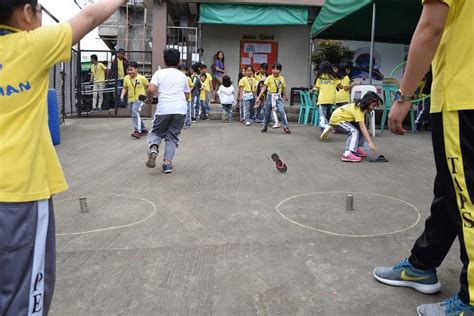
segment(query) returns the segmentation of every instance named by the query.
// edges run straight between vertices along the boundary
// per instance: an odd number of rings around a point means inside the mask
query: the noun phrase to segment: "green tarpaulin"
[[[371,37],[372,15],[373,6],[371,4],[375,2],[376,6],[375,42],[399,43],[408,44],[410,41],[415,29],[421,13],[422,5],[420,0],[326,0],[326,1],[312,27],[312,38],[355,40],[369,41]]]
[[[202,3],[200,6],[200,16],[199,23],[206,24],[220,24],[243,25],[307,25],[308,21],[308,8],[304,7],[282,6],[247,5],[227,4],[218,4]]]

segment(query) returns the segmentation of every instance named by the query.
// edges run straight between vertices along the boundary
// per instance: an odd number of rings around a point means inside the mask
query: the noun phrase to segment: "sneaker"
[[[247,126],[251,126],[253,124],[249,121],[246,121],[245,125]]]
[[[155,168],[156,164],[156,159],[158,155],[159,152],[158,147],[157,145],[152,145],[148,151],[148,161],[146,162],[146,166],[149,168]]]
[[[331,125],[329,125],[325,127],[320,136],[320,139],[323,141],[328,139],[329,138],[329,134],[332,132],[333,128]]]
[[[174,170],[174,168],[172,164],[163,164],[162,169],[163,167],[163,172],[166,174],[172,173]]]
[[[441,302],[432,304],[427,304],[421,305],[417,307],[417,314],[420,316],[435,316],[442,315],[455,316],[462,315],[466,316],[470,315],[474,315],[474,306],[463,303],[460,298],[458,294],[457,294]]]
[[[146,129],[143,129],[140,134],[142,136],[147,136],[149,133],[150,132]]]
[[[279,124],[277,123],[275,123],[272,127],[272,129],[276,129],[280,128]]]
[[[435,269],[425,270],[419,270],[414,268],[409,262],[407,257],[400,262],[392,267],[378,267],[374,269],[373,274],[376,280],[387,285],[409,287],[425,294],[432,294],[438,292],[442,285],[439,283]]]
[[[355,155],[352,152],[348,154],[344,154],[341,156],[341,160],[345,162],[359,162],[363,159]]]
[[[135,130],[131,135],[131,137],[133,137],[139,139],[142,135],[139,131]]]
[[[194,116],[192,119],[192,122],[195,122],[193,123],[197,122],[196,118]]]
[[[287,134],[291,134],[291,132],[289,128],[283,128],[284,133]]]
[[[260,131],[263,133],[267,132],[268,131],[268,127],[264,126],[262,130]]]
[[[366,157],[369,155],[366,152],[359,148],[358,147],[354,153],[356,156],[361,157]]]

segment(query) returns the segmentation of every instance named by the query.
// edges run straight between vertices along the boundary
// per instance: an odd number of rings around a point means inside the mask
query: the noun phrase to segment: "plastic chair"
[[[319,112],[317,108],[313,103],[310,96],[309,92],[300,90],[299,92],[300,94],[300,100],[301,102],[298,123],[301,124],[307,125],[310,113],[312,112],[312,119],[311,124],[315,125],[314,124],[314,122],[315,116],[320,113]]]
[[[383,81],[382,86],[384,98],[384,109],[381,122],[380,130],[383,131],[387,122],[388,114],[394,101],[395,92],[399,89],[399,84],[397,79],[391,78],[385,78]],[[415,115],[413,107],[413,103],[410,108],[410,117],[412,133],[416,133],[415,124]]]
[[[318,91],[316,90],[315,89],[312,95],[312,97],[310,93],[310,98],[311,102],[314,107],[314,112],[313,112],[311,125],[320,127],[319,126],[319,115],[320,115],[319,111],[319,107],[317,104]]]
[[[358,86],[354,86],[351,92],[351,102],[353,103],[355,100],[363,98],[367,92],[372,92],[377,93],[377,89],[375,86],[371,85],[356,85]],[[375,111],[370,112],[370,131],[373,137],[375,137]]]

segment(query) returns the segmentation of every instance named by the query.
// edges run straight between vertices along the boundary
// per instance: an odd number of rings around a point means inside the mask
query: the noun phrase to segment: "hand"
[[[253,107],[258,108],[259,107],[261,102],[260,98],[258,98],[255,103],[255,106]]]
[[[403,127],[403,122],[411,106],[411,102],[404,102],[396,101],[392,106],[388,118],[389,118],[388,123],[389,130],[393,133],[397,135],[403,135],[407,131]]]
[[[376,152],[376,148],[377,149],[375,145],[371,140],[368,144],[369,148],[372,152]]]

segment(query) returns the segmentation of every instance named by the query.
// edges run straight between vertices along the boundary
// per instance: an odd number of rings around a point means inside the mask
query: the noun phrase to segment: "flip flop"
[[[374,159],[370,159],[369,162],[389,162],[389,160],[388,160],[383,156],[385,155],[379,155],[378,157]]]
[[[274,161],[277,169],[279,171],[282,173],[285,173],[287,171],[287,167],[280,159],[278,155],[278,154],[275,153],[271,155],[272,160]]]

